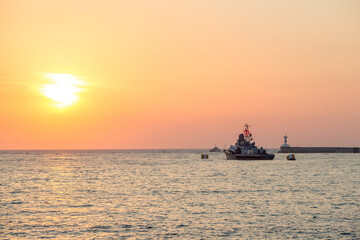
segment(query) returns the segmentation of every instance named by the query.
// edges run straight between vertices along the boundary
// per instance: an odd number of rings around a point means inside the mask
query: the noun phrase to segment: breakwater
[[[360,148],[358,147],[281,147],[279,153],[360,153]]]

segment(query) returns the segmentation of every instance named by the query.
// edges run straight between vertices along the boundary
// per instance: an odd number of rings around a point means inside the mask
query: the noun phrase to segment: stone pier
[[[358,147],[281,147],[279,153],[360,153],[360,148]]]

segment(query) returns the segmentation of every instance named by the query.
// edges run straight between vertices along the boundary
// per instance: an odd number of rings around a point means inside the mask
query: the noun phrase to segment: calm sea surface
[[[47,238],[72,239],[268,239],[360,239],[360,154],[296,154],[297,161],[286,161],[286,154],[276,154],[274,161],[243,161],[225,160],[223,153],[212,153],[207,161],[199,158],[206,150],[148,150],[140,151],[110,150],[100,151],[0,151],[0,239],[32,239]]]

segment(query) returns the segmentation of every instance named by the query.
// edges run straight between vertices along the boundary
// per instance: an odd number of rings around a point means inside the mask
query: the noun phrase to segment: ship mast
[[[246,122],[245,127],[245,129],[243,133],[244,135],[245,141],[249,143],[250,143],[251,139],[251,134],[249,130],[249,126]]]

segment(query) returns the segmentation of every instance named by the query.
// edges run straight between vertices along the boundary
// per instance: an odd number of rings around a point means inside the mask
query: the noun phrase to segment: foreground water
[[[200,159],[201,150],[145,151],[36,151],[0,152],[0,235],[2,239],[26,238],[31,239],[45,238],[74,239],[168,239],[285,239],[289,238],[308,239],[360,239],[360,154],[296,154],[297,161],[285,161],[285,154],[277,154],[273,161],[243,161],[225,160],[222,153],[211,154],[208,160]]]

